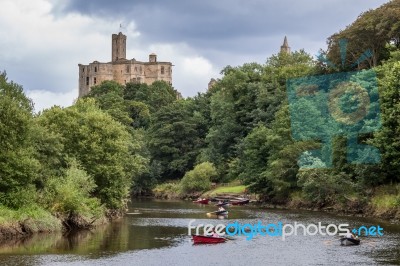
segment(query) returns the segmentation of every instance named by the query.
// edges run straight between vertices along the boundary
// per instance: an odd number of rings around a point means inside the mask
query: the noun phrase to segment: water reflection
[[[300,211],[274,210],[264,210],[249,206],[233,207],[229,208],[229,215],[220,220],[214,215],[210,217],[206,214],[215,211],[216,207],[212,205],[203,206],[181,201],[133,200],[127,216],[122,219],[90,231],[83,231],[64,235],[60,233],[35,235],[28,238],[8,241],[0,244],[0,265],[26,265],[39,264],[52,265],[56,264],[87,265],[97,264],[110,265],[132,265],[133,261],[142,264],[158,264],[162,262],[187,266],[189,258],[192,265],[205,265],[215,263],[215,259],[224,254],[224,264],[266,264],[274,265],[299,264],[309,265],[314,263],[319,265],[346,264],[368,265],[377,263],[400,265],[400,226],[377,220],[354,217],[343,217],[324,213]],[[300,222],[305,224],[310,223],[337,224],[346,222],[354,226],[379,224],[386,230],[383,238],[363,238],[361,245],[353,248],[340,247],[337,238],[327,236],[291,237],[285,242],[279,239],[256,236],[252,241],[246,241],[244,237],[236,237],[236,240],[215,246],[193,247],[187,235],[187,225],[191,219],[196,219],[196,223],[226,224],[237,220],[241,223],[255,223],[260,219],[264,224],[280,222],[289,223]]]

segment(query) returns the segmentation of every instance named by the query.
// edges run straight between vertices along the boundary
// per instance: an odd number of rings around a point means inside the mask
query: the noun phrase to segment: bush
[[[386,210],[398,208],[400,208],[400,185],[392,186],[394,185],[387,185],[379,188],[377,190],[371,200],[372,205],[377,209]]]
[[[94,99],[79,99],[75,105],[67,108],[54,107],[46,111],[36,120],[52,134],[59,135],[64,148],[62,152],[63,157],[76,158],[84,170],[93,177],[96,185],[94,193],[109,209],[120,209],[125,208],[129,195],[129,189],[132,181],[132,177],[138,174],[142,165],[142,160],[138,158],[136,151],[141,145],[134,139],[125,126],[115,120],[108,114],[98,108]]]
[[[155,187],[152,191],[153,191],[155,197],[160,198],[177,198],[180,196],[181,192],[181,188],[179,183],[175,182],[168,182],[166,183],[160,184]]]
[[[320,169],[310,169],[306,170],[299,171],[298,175],[298,185],[301,187],[305,197],[309,200],[320,205],[330,204],[334,204],[341,200],[344,200],[346,195],[353,194],[355,189],[355,185],[347,175],[342,173],[338,174],[334,174],[328,170]]]
[[[15,209],[19,209],[19,208],[33,204],[35,204],[37,199],[37,192],[34,186],[35,185],[28,185],[24,187],[18,186],[12,189],[8,192],[6,193],[0,192],[0,203],[10,208]]]
[[[216,178],[217,174],[216,169],[212,163],[208,162],[205,162],[198,165],[196,165],[194,169],[186,173],[180,182],[180,185],[183,193],[203,192],[211,188],[211,183],[210,179]]]
[[[98,198],[91,197],[90,193],[95,190],[96,186],[92,177],[87,174],[84,170],[79,169],[77,163],[74,161],[66,171],[64,177],[53,178],[49,179],[46,186],[44,194],[44,203],[51,212],[56,213],[60,213],[64,215],[76,214],[91,218],[94,216],[99,217],[105,212]]]

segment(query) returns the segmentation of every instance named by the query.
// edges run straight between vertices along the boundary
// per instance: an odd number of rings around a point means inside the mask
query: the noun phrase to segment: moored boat
[[[360,244],[360,240],[359,239],[349,238],[341,238],[340,241],[341,241],[341,245],[347,246],[352,245],[358,245]]]
[[[229,202],[224,202],[216,204],[216,206],[220,207],[224,207],[229,206]]]
[[[192,202],[195,203],[204,204],[208,204],[209,203],[209,199],[199,199],[195,201]]]
[[[241,199],[239,200],[232,200],[229,202],[233,205],[244,205],[249,203],[249,199]]]
[[[196,244],[210,244],[223,243],[227,240],[225,238],[221,237],[204,236],[200,235],[194,235],[193,234],[192,239],[195,245]]]

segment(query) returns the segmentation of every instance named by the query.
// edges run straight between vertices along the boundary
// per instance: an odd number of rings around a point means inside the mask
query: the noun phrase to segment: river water
[[[223,220],[216,217],[208,217],[205,213],[217,210],[213,205],[204,206],[185,201],[169,201],[143,199],[132,201],[127,215],[121,220],[91,231],[86,231],[66,236],[59,234],[41,234],[30,237],[0,244],[0,265],[164,265],[400,265],[400,225],[376,220],[356,217],[340,216],[319,212],[262,209],[251,206],[234,206],[229,208],[229,216]],[[246,240],[246,236],[237,236],[223,244],[205,245],[193,245],[188,234],[188,224],[193,219],[197,219],[193,224],[226,224],[235,222],[255,224],[259,221],[265,224],[282,222],[284,224],[298,222],[306,225],[322,223],[322,225],[348,223],[352,227],[380,225],[384,230],[384,235],[377,237],[362,237],[361,246],[341,246],[337,236],[318,235],[310,236],[288,236],[284,242],[280,237],[256,236],[251,240]]]

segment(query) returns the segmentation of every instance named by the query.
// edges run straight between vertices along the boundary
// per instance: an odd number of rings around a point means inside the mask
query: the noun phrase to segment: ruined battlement
[[[113,80],[121,84],[125,84],[129,82],[145,83],[149,85],[158,80],[162,80],[172,85],[172,62],[161,62],[157,61],[157,55],[153,53],[149,55],[149,61],[147,62],[138,61],[134,59],[126,59],[126,36],[120,32],[117,34],[112,34],[112,58],[111,62],[104,63],[95,61],[86,65],[78,64],[79,70],[79,98],[89,93],[91,87],[97,85],[106,80]]]

